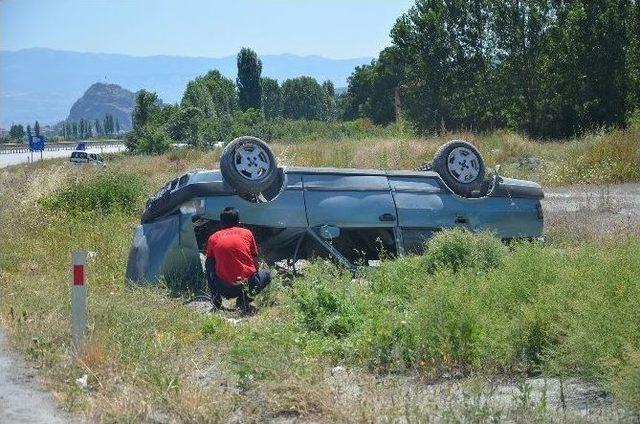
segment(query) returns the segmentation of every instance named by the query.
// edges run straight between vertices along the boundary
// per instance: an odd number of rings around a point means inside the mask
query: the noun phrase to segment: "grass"
[[[502,408],[483,401],[490,380],[537,376],[593,382],[633,412],[640,403],[640,288],[639,239],[632,237],[600,241],[562,239],[547,247],[531,244],[502,245],[485,234],[474,237],[457,231],[433,240],[428,254],[383,262],[380,268],[354,276],[325,262],[314,263],[301,278],[289,281],[278,278],[259,298],[259,314],[236,325],[223,314],[205,315],[166,295],[164,288],[124,289],[123,276],[133,229],[146,196],[186,169],[216,167],[218,153],[187,150],[151,157],[113,155],[107,170],[50,161],[0,170],[2,321],[13,345],[41,369],[48,386],[64,407],[93,421],[114,422],[173,419],[181,422],[260,421],[285,417],[346,422],[443,419],[465,421],[548,419],[554,413],[529,399],[525,382],[516,391],[522,400]],[[638,133],[613,132],[566,144],[538,144],[509,133],[497,133],[483,137],[465,135],[480,146],[490,164],[540,157],[543,170],[509,165],[504,172],[531,177],[550,169],[547,184],[566,184],[572,174],[558,165],[579,158],[595,170],[604,168],[603,181],[639,181],[635,171],[597,159],[605,151],[633,156]],[[289,164],[408,168],[429,157],[441,138],[418,140],[337,141],[329,149],[319,143],[274,144],[280,158]],[[89,344],[82,356],[74,359],[69,348],[69,252],[80,247],[96,253],[88,264],[89,308]],[[451,405],[424,403],[424,382],[470,381],[463,389],[453,391]],[[50,200],[66,196],[71,191],[84,200],[70,209]],[[90,386],[82,390],[73,381],[86,372]]]
[[[501,166],[500,175],[535,180],[547,186],[578,184],[593,184],[616,183],[628,181],[640,181],[640,168],[629,165],[640,160],[640,130],[621,131],[615,131],[590,134],[580,139],[558,142],[538,142],[513,133],[500,131],[484,135],[469,133],[450,133],[429,138],[395,138],[296,143],[275,143],[281,161],[289,165],[324,166],[388,169],[415,169],[423,162],[430,161],[438,147],[450,139],[462,139],[470,141],[480,149],[488,167],[493,168],[497,165]]]

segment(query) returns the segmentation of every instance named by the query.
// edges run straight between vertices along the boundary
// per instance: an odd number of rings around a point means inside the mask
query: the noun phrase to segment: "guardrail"
[[[0,147],[0,154],[19,153],[30,153],[30,148],[23,146],[13,146],[11,147]],[[51,143],[53,144],[46,145],[44,150],[47,151],[74,150],[78,143],[64,145],[60,144],[55,144]],[[86,149],[95,148],[99,148],[120,147],[124,147],[124,144],[120,142],[116,143],[112,142],[113,143],[86,143],[85,145]]]

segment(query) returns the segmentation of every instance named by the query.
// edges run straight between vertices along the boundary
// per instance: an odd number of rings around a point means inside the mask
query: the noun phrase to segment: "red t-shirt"
[[[215,272],[217,276],[225,282],[232,285],[240,284],[245,280],[253,275],[257,271],[254,258],[256,258],[258,254],[256,242],[254,237],[250,230],[239,227],[232,227],[230,228],[222,229],[212,234],[208,240],[206,253],[207,257],[212,257],[215,261]]]

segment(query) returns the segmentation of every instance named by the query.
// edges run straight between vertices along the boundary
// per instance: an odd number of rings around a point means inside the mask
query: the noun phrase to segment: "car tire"
[[[223,150],[220,161],[220,170],[225,181],[240,194],[247,195],[257,195],[271,186],[276,178],[278,169],[276,159],[270,147],[261,139],[250,136],[241,136],[230,142]]]
[[[486,171],[484,162],[481,153],[471,144],[462,140],[452,140],[443,145],[436,151],[432,164],[432,169],[439,174],[447,186],[456,194],[465,197],[478,197],[480,194]]]

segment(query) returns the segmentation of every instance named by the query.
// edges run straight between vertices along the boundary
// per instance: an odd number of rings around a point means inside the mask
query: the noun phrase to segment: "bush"
[[[66,211],[72,213],[96,211],[107,213],[118,211],[129,212],[136,210],[139,199],[143,191],[143,181],[138,175],[130,173],[114,172],[99,175],[85,181],[73,181],[66,187],[51,195],[40,198],[39,203],[47,209],[58,211]]]
[[[168,151],[171,147],[173,141],[165,131],[159,127],[151,125],[146,125],[135,129],[125,137],[125,144],[128,150],[138,153],[151,154],[160,154]]]
[[[485,232],[474,234],[468,231],[458,228],[438,233],[427,242],[426,251],[424,258],[426,268],[429,272],[433,272],[440,268],[447,268],[457,273],[461,268],[474,268],[480,270],[487,270],[498,266],[507,249],[500,241],[489,233]]]
[[[312,331],[319,332],[327,336],[340,337],[347,335],[354,327],[358,320],[356,312],[353,308],[351,302],[341,293],[335,287],[331,287],[318,282],[318,284],[311,287],[307,286],[299,286],[293,298],[299,312],[298,318],[303,328],[307,331]]]

